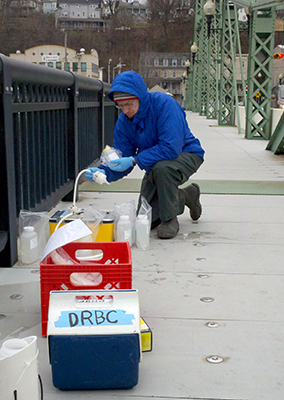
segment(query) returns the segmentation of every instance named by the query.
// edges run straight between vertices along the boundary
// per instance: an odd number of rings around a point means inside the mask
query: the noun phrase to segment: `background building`
[[[183,76],[186,72],[186,62],[189,57],[189,53],[164,53],[146,52],[144,53],[140,53],[139,64],[139,73],[142,75],[149,90],[157,85],[164,89],[168,92],[173,95],[176,100],[183,106],[184,89],[183,80]],[[247,78],[248,58],[248,54],[242,54],[242,64],[240,64],[240,60],[238,55],[236,56],[235,65],[235,71],[236,75],[239,100],[243,102],[242,73],[246,84]],[[273,61],[273,78],[272,87],[278,87],[279,79],[279,75],[284,75],[284,45],[278,45],[274,50],[274,54],[280,55],[280,58],[275,58]],[[198,68],[198,63],[195,67]]]
[[[139,72],[143,77],[148,88],[150,89],[157,85],[164,89],[173,95],[174,98],[180,103],[182,103],[183,92],[182,83],[182,77],[186,69],[185,62],[190,57],[188,53],[153,53],[140,53],[139,66]]]
[[[43,0],[42,3],[42,8],[44,13],[48,14],[55,13],[57,10],[57,1],[51,0]]]
[[[123,2],[120,0],[117,16],[120,18],[125,18],[123,17],[131,16],[135,24],[143,23],[147,23],[148,21],[147,10],[147,6],[144,4],[142,4],[137,1],[127,2]]]
[[[101,15],[101,0],[58,0],[57,4],[58,10],[56,13],[56,24],[58,28],[62,28],[73,29],[77,28],[80,29],[86,29],[105,30],[105,21],[102,20]]]
[[[83,76],[99,79],[99,60],[97,50],[92,50],[90,54],[85,54],[85,50],[81,49],[79,53],[74,50],[67,47],[54,45],[45,45],[43,46],[37,46],[26,50],[24,54],[18,51],[10,54],[10,57],[45,66],[56,68],[62,70],[68,70]]]

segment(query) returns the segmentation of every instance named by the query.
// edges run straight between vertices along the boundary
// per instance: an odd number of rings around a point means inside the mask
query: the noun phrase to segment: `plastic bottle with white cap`
[[[135,235],[136,245],[139,249],[144,250],[148,250],[150,247],[150,224],[149,220],[146,215],[141,214],[137,216],[135,224]]]
[[[97,172],[93,173],[93,179],[96,183],[101,184],[105,184],[103,183],[109,184],[109,181],[108,183],[107,178],[105,174],[99,171],[95,171]]]
[[[129,242],[130,246],[132,245],[133,241],[133,227],[129,216],[127,215],[121,215],[118,221],[117,226],[117,230],[116,241],[121,242]]]
[[[25,226],[22,233],[20,236],[20,255],[21,261],[25,264],[29,264],[33,263],[37,261],[39,257],[38,242],[38,236],[33,226]]]
[[[111,163],[109,162],[115,160],[116,160],[121,157],[120,156],[116,149],[107,145],[103,150],[103,155],[105,159],[107,164]],[[111,165],[115,165],[117,164],[113,164]]]

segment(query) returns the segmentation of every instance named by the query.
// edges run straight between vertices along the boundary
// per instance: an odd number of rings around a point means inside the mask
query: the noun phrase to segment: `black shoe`
[[[177,234],[179,230],[179,224],[176,216],[174,218],[168,221],[162,221],[158,228],[158,229],[157,233],[159,238],[165,239],[169,239],[174,238]]]
[[[181,189],[184,195],[185,199],[185,204],[190,210],[190,214],[191,218],[195,221],[199,219],[201,215],[202,211],[202,207],[200,203],[200,189],[198,185],[199,184],[193,183],[183,189]]]

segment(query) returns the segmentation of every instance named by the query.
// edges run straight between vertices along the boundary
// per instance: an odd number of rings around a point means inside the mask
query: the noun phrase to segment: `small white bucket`
[[[38,368],[37,359],[38,353],[36,336],[32,336],[22,339],[18,339],[18,338],[6,340],[0,349],[0,376],[5,378],[0,380],[0,400],[12,400],[16,390],[18,399],[40,400],[39,399]]]

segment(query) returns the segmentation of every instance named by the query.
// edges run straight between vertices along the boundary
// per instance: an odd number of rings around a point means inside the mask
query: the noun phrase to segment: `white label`
[[[58,62],[59,60],[59,56],[57,55],[43,55],[42,57],[42,61],[45,62]]]
[[[36,237],[30,240],[30,248],[31,250],[37,247],[38,243],[37,237]]]
[[[108,154],[110,160],[117,160],[119,158],[116,152],[112,152]]]
[[[132,236],[132,230],[130,229],[131,230],[127,230],[123,231],[124,242],[125,241],[131,242]]]

